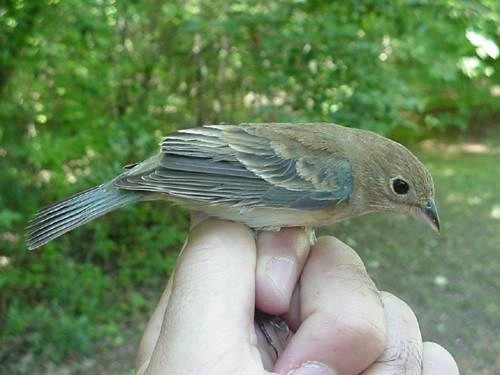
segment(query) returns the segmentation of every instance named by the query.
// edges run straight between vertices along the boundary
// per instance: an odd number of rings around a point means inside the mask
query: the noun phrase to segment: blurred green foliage
[[[398,0],[394,1],[246,0],[228,2],[220,0],[125,1],[105,0],[4,0],[0,6],[0,232],[0,363],[28,351],[59,361],[71,353],[91,350],[98,338],[112,337],[120,344],[118,325],[128,322],[155,301],[157,291],[176,256],[165,249],[180,247],[187,225],[186,213],[172,207],[146,203],[109,215],[66,236],[34,253],[25,252],[22,233],[27,218],[42,206],[112,177],[125,164],[138,161],[155,152],[160,137],[175,129],[203,124],[268,121],[327,121],[365,128],[407,139],[456,128],[463,130],[499,115],[498,19],[500,14],[499,3],[494,0],[469,1]]]

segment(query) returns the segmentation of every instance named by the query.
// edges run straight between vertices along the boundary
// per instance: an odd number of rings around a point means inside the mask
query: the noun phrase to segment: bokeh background
[[[379,288],[398,294],[414,308],[419,318],[424,338],[442,343],[455,355],[463,374],[499,374],[500,268],[500,159],[499,1],[492,0],[350,0],[333,2],[316,0],[204,0],[132,1],[100,0],[2,0],[0,7],[0,374],[131,373],[138,339],[170,273],[187,230],[187,212],[164,203],[146,203],[114,212],[32,253],[25,250],[22,231],[29,217],[40,207],[113,177],[125,165],[155,153],[161,137],[176,129],[210,123],[327,121],[373,130],[401,141],[417,153],[429,167],[436,180],[437,200],[443,225],[442,235],[436,236],[415,220],[384,215],[367,216],[326,229],[351,245],[360,253]]]

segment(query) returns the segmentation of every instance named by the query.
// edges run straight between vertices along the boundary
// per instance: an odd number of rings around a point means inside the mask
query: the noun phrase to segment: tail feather
[[[49,240],[48,238],[60,232],[66,228],[69,230],[75,227],[83,224],[109,211],[108,206],[112,209],[117,207],[117,204],[122,201],[126,200],[127,197],[122,197],[120,198],[114,198],[107,202],[102,199],[94,201],[83,206],[75,207],[70,207],[63,210],[59,209],[59,213],[54,213],[54,216],[49,216],[45,218],[43,223],[36,228],[34,232],[30,233],[32,241],[36,241],[45,237]]]
[[[97,196],[94,194],[87,194],[91,192],[95,192],[99,187],[94,187],[81,192],[80,192],[65,199],[61,201],[55,203],[49,206],[38,212],[33,220],[36,218],[39,223],[53,217],[54,213],[60,211],[64,208],[72,205],[76,208],[81,206],[86,203],[92,200],[96,200]]]
[[[27,227],[27,245],[30,250],[35,249],[73,229],[122,206],[139,201],[145,196],[142,193],[119,190],[106,184],[84,191],[46,208],[36,214]]]

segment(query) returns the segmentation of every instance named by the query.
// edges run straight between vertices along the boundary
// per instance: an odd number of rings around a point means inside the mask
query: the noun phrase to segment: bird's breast
[[[331,224],[351,217],[349,204],[346,202],[341,203],[336,206],[314,211],[271,207],[243,207],[219,205],[206,205],[195,202],[185,202],[177,202],[188,209],[204,212],[211,216],[226,220],[240,222],[254,229],[259,229],[302,226],[315,227]]]

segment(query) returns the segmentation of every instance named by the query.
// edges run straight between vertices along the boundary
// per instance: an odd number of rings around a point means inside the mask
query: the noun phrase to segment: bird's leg
[[[314,246],[316,244],[317,240],[315,229],[311,227],[307,226],[303,228],[308,236],[310,246]]]
[[[254,320],[257,326],[262,333],[267,343],[273,350],[275,354],[276,358],[278,358],[278,350],[274,344],[271,336],[269,332],[266,327],[266,323],[269,319],[270,315],[264,313],[258,310],[255,310],[255,315]]]
[[[255,323],[263,335],[267,343],[272,349],[277,359],[279,355],[279,349],[283,348],[284,344],[288,339],[290,335],[290,330],[287,324],[281,317],[273,315],[268,314],[256,309],[254,319]],[[278,343],[273,340],[273,335],[278,340],[283,342]]]
[[[262,227],[258,228],[259,231],[263,231],[278,232],[280,231],[282,227],[280,226],[265,226],[267,227]]]
[[[311,246],[315,245],[317,238],[315,233],[315,229],[313,227],[305,226],[304,229],[309,238],[309,242]],[[265,231],[278,232],[280,231],[282,227],[276,226],[267,226],[269,227],[265,227],[254,229],[253,231],[255,239],[256,238],[259,231]]]

